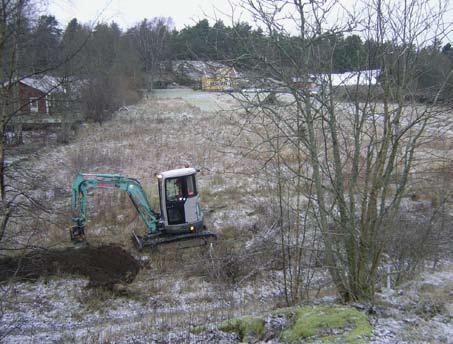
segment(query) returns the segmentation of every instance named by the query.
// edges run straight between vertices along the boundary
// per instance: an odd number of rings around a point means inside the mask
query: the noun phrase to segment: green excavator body
[[[206,243],[211,240],[215,240],[217,236],[213,233],[206,231],[203,222],[203,217],[199,204],[199,197],[195,185],[195,176],[196,170],[187,168],[163,172],[158,175],[159,183],[160,214],[154,211],[143,188],[137,179],[115,174],[87,174],[79,173],[75,178],[72,185],[72,194],[73,226],[70,232],[71,240],[76,243],[85,242],[85,229],[87,222],[87,199],[90,189],[117,189],[128,194],[132,203],[146,227],[146,232],[143,236],[132,232],[132,238],[137,248],[152,247],[172,242],[199,239]]]

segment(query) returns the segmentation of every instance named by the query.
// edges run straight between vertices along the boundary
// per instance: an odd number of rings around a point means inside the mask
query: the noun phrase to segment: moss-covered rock
[[[366,343],[372,332],[372,328],[366,316],[355,309],[347,306],[325,305],[320,306],[306,306],[297,309],[294,316],[294,322],[292,326],[282,331],[280,339],[284,342],[299,342],[303,340],[305,342],[316,341],[332,343]]]
[[[248,337],[252,337],[258,339],[262,339],[265,331],[265,322],[263,319],[254,317],[243,317],[241,318],[235,318],[227,320],[218,325],[218,329],[225,332],[234,332],[238,334],[241,341]]]

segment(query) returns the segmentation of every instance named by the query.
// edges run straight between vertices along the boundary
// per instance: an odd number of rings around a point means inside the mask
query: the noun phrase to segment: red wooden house
[[[57,93],[63,93],[64,91],[59,82],[56,78],[49,76],[43,76],[39,78],[24,78],[19,81],[20,114],[36,114],[53,115],[53,96]]]

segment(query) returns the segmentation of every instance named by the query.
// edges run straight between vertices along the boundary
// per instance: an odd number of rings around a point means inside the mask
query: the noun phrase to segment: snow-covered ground
[[[211,92],[205,92],[195,91],[191,89],[181,88],[183,89],[176,89],[154,90],[150,96],[163,99],[172,99],[179,98],[184,100],[189,104],[198,108],[203,111],[208,112],[227,110],[229,109],[231,104],[233,104],[233,99],[229,95],[225,93]]]
[[[261,312],[270,310],[271,301],[280,293],[275,282],[262,280],[259,284],[249,283],[239,288],[231,289],[222,289],[215,285],[192,278],[186,279],[167,275],[159,278],[158,283],[145,277],[127,287],[127,296],[114,295],[109,292],[85,289],[87,281],[73,278],[53,278],[48,281],[40,281],[36,283],[15,283],[12,295],[4,310],[0,331],[9,334],[4,339],[4,343],[16,343],[37,342],[41,343],[62,342],[116,342],[121,343],[130,338],[141,338],[140,342],[149,342],[153,336],[167,336],[171,333],[189,333],[193,327],[212,322],[219,322],[231,317]],[[141,273],[146,275],[147,271]]]
[[[374,330],[372,343],[408,343],[453,343],[453,261],[444,261],[442,268],[435,271],[426,271],[413,281],[408,282],[395,289],[385,289],[377,295],[376,316],[371,318]]]
[[[69,207],[71,182],[76,172],[103,172],[124,174],[140,180],[153,201],[157,201],[155,173],[189,164],[201,169],[198,180],[208,227],[218,233],[233,228],[235,236],[231,243],[241,242],[247,250],[256,243],[250,233],[261,220],[254,208],[262,200],[257,193],[264,185],[250,174],[255,167],[253,159],[240,160],[226,149],[215,144],[217,136],[224,135],[226,117],[238,104],[227,94],[197,92],[178,89],[157,91],[138,104],[119,111],[112,120],[101,125],[87,124],[82,127],[76,139],[68,145],[47,148],[21,162],[43,180],[34,185],[33,193],[52,210],[42,218],[44,224],[40,230],[41,241],[63,246],[67,244],[67,229],[71,225]],[[236,336],[212,330],[196,336],[189,329],[202,324],[219,322],[234,316],[264,314],[281,303],[283,297],[281,277],[276,271],[261,272],[256,276],[241,279],[239,283],[227,283],[206,275],[206,266],[211,262],[209,256],[189,253],[175,260],[175,251],[140,257],[148,265],[131,285],[125,286],[120,295],[85,288],[87,281],[69,276],[29,283],[21,282],[10,285],[1,319],[0,332],[7,335],[3,340],[8,343],[40,342],[173,342],[236,342]],[[372,343],[451,343],[452,333],[453,262],[446,262],[442,270],[424,274],[421,278],[396,290],[384,290],[379,296],[376,316],[369,316],[375,328]],[[130,230],[144,231],[143,226],[126,198],[111,194],[96,193],[89,201],[88,239],[94,242],[114,242],[127,246]],[[260,228],[260,237],[273,236],[270,228]],[[436,300],[439,296],[446,301],[438,312]]]
[[[76,172],[98,172],[119,173],[139,179],[155,203],[157,195],[155,173],[188,163],[203,170],[198,178],[199,188],[204,205],[208,227],[219,233],[225,227],[233,227],[239,233],[256,223],[256,216],[248,215],[252,210],[245,194],[258,187],[249,178],[225,176],[223,172],[228,164],[234,164],[234,158],[227,159],[211,144],[209,135],[211,128],[221,126],[223,109],[231,107],[233,100],[224,94],[194,92],[190,90],[170,90],[162,92],[156,92],[138,104],[120,110],[112,120],[101,125],[85,124],[80,130],[76,140],[67,145],[50,147],[22,161],[23,165],[46,180],[30,191],[53,210],[44,216],[49,227],[42,228],[41,237],[53,245],[64,246],[67,242],[67,229],[70,225],[69,203],[71,181]],[[154,336],[165,336],[177,331],[187,334],[190,328],[204,323],[221,321],[230,317],[268,310],[281,297],[281,283],[271,274],[245,279],[239,284],[227,285],[221,281],[200,276],[199,267],[210,263],[205,259],[189,253],[186,260],[174,263],[169,267],[165,260],[172,260],[181,253],[172,251],[161,256],[140,257],[149,265],[132,284],[126,287],[127,297],[85,289],[86,280],[61,277],[35,283],[15,283],[7,297],[0,332],[9,334],[4,341],[13,343],[34,342],[98,342],[112,341],[123,342],[127,339],[140,338],[139,342],[150,342]],[[143,227],[129,203],[118,194],[96,193],[89,201],[88,240],[93,243],[112,242],[128,246],[130,230],[144,231]]]
[[[5,343],[97,342],[101,343],[150,342],[156,340],[181,342],[196,342],[208,338],[223,339],[230,343],[238,341],[236,337],[209,331],[199,336],[190,333],[194,327],[211,323],[215,324],[229,318],[246,315],[264,315],[273,309],[273,302],[280,296],[279,285],[275,280],[256,280],[235,288],[217,285],[195,278],[179,278],[170,274],[153,275],[146,269],[137,281],[127,287],[125,297],[85,288],[87,282],[83,279],[65,278],[54,278],[33,283],[14,283],[11,299],[4,310],[1,331],[9,330]],[[393,290],[384,290],[378,294],[373,314],[369,318],[374,328],[371,343],[451,343],[453,336],[452,318],[453,314],[453,261],[448,261],[437,271],[423,273],[419,278]],[[319,302],[332,302],[332,298],[322,298]]]

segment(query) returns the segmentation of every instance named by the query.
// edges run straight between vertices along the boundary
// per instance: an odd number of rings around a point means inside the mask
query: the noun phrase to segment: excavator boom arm
[[[154,212],[146,195],[139,181],[135,179],[113,174],[78,174],[75,179],[72,185],[72,209],[76,216],[73,219],[76,225],[72,229],[71,236],[73,240],[84,240],[84,228],[86,224],[87,202],[87,194],[90,189],[101,188],[115,188],[127,192],[134,206],[148,229],[148,234],[155,234],[157,230],[159,215]]]

